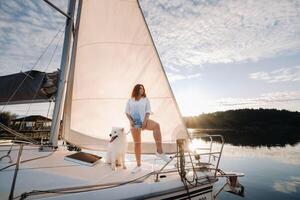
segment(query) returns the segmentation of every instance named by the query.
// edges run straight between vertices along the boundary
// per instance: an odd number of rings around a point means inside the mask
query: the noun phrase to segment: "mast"
[[[52,120],[50,135],[50,144],[51,144],[55,147],[57,146],[59,130],[60,128],[60,121],[62,117],[62,110],[64,99],[63,101],[67,77],[68,74],[69,64],[70,49],[71,43],[72,33],[74,22],[74,16],[75,10],[76,0],[69,0],[68,11],[66,22],[64,41],[62,56],[61,63],[58,87],[53,115]],[[57,8],[45,1],[47,3],[55,9],[57,10]]]

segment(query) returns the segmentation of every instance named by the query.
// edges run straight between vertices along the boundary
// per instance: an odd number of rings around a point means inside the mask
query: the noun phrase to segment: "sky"
[[[300,0],[201,0],[141,0],[139,1],[178,104],[182,114],[186,116],[243,108],[269,108],[284,109],[292,111],[300,111]],[[65,18],[42,1],[36,0],[29,1],[14,0],[10,1],[0,1],[0,76],[21,71],[25,71],[33,68],[44,71],[53,71],[60,67],[60,57],[62,49],[63,31]],[[30,112],[47,114],[49,105],[31,105]],[[29,111],[23,105],[6,107],[22,115]],[[66,10],[67,1],[52,0],[61,9]],[[51,42],[51,46],[43,55],[43,51]]]

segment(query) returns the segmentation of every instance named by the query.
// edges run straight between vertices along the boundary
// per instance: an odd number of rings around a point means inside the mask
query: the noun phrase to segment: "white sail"
[[[170,87],[153,42],[137,0],[84,0],[82,3],[79,30],[76,40],[76,54],[73,68],[70,72],[70,76],[66,99],[64,123],[64,136],[67,141],[85,148],[105,150],[108,144],[110,130],[114,126],[123,127],[129,132],[129,123],[125,113],[126,102],[130,98],[132,90],[135,84],[140,83],[144,85],[151,104],[151,109],[153,113],[150,118],[160,123],[162,134],[163,147],[165,152],[176,152],[176,139],[186,137],[187,133]],[[150,131],[142,131],[142,153],[151,153],[156,151],[153,135]],[[127,137],[130,143],[128,151],[133,152],[131,133]]]

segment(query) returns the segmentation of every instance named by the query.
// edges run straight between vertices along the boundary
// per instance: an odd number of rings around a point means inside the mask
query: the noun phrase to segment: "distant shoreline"
[[[203,133],[208,134],[220,134],[225,138],[225,142],[233,145],[250,146],[277,146],[294,145],[300,142],[300,112],[292,112],[284,110],[268,109],[241,109],[239,110],[233,110],[213,113],[190,117],[185,117],[184,120],[188,129],[194,134],[199,134]]]

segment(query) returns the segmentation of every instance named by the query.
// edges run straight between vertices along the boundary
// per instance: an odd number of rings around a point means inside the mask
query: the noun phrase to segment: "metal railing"
[[[210,142],[210,147],[208,148],[201,148],[200,146],[199,150],[207,150],[210,152],[204,153],[200,153],[192,152],[197,156],[209,155],[208,164],[211,164],[213,167],[214,165],[211,161],[211,159],[212,157],[216,159],[217,157],[217,162],[215,166],[215,168],[210,168],[210,169],[215,171],[214,176],[216,177],[219,170],[219,166],[221,157],[223,151],[224,143],[224,137],[221,135],[200,135],[202,136],[197,136],[192,139],[201,139],[208,138]],[[219,141],[213,139],[219,139],[220,142],[221,140],[221,144],[220,151],[212,151],[213,147],[213,143]],[[199,160],[200,162],[200,159]]]
[[[214,173],[213,177],[209,177],[215,180],[217,177],[217,173],[220,169],[219,168],[220,161],[223,150],[224,144],[224,139],[222,135],[203,135],[199,136],[193,137],[187,141],[189,142],[193,142],[190,140],[196,139],[201,139],[208,138],[210,143],[209,142],[209,147],[200,147],[196,150],[207,151],[207,152],[200,153],[196,153],[196,151],[192,151],[186,146],[185,145],[185,150],[184,157],[186,157],[190,158],[190,162],[186,163],[186,165],[185,169],[192,170],[194,171],[203,169],[203,166],[211,166],[209,167],[205,167],[205,169],[210,169],[208,170],[214,171]],[[178,152],[171,158],[171,160],[164,165],[158,170],[154,172],[155,177],[156,175],[155,181],[158,182],[159,180],[159,175],[163,173],[177,172],[178,170],[179,169],[174,170],[170,170],[166,171],[165,169],[174,159],[178,159],[180,156]],[[220,151],[213,151],[213,143],[217,141],[221,141]],[[201,162],[201,157],[204,156],[208,156],[208,162]],[[212,158],[217,160],[215,165],[212,161]],[[191,166],[188,165],[191,164]]]

